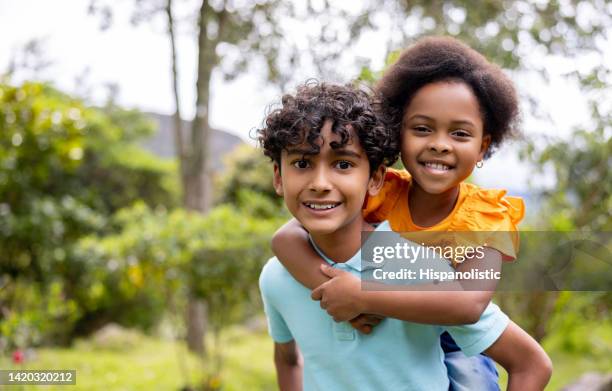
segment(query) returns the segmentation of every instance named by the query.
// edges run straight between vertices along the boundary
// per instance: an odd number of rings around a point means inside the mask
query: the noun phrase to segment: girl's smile
[[[418,161],[420,165],[425,167],[425,169],[433,175],[443,175],[447,173],[455,167],[447,162],[441,160],[437,160],[433,159],[434,160]]]

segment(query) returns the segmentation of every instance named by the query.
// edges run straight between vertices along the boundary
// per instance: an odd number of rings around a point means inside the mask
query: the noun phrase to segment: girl
[[[515,88],[503,72],[477,52],[452,38],[426,38],[404,51],[397,62],[388,69],[376,88],[385,121],[400,142],[402,161],[408,172],[391,170],[387,172],[383,189],[377,196],[367,199],[362,212],[369,222],[388,220],[395,232],[452,231],[497,232],[486,237],[485,257],[477,265],[499,270],[502,260],[514,260],[518,249],[517,225],[523,216],[524,208],[522,200],[505,196],[504,190],[485,190],[464,181],[514,131],[519,111]],[[361,314],[372,314],[414,322],[438,324],[465,324],[477,321],[491,299],[494,288],[483,288],[479,291],[363,291],[359,280],[348,274],[328,267],[308,244],[307,233],[292,220],[279,230],[272,242],[274,252],[283,264],[299,282],[314,290],[312,296],[338,321],[351,320],[352,325],[368,334],[381,317],[357,316]],[[441,339],[452,389],[498,389],[496,368],[486,356],[468,358],[460,352],[448,334],[443,334]],[[550,362],[542,350],[540,363],[525,363],[529,365],[542,364],[543,376],[531,383],[536,389],[545,385],[550,374]],[[466,271],[474,266],[474,261],[454,265],[458,271]]]

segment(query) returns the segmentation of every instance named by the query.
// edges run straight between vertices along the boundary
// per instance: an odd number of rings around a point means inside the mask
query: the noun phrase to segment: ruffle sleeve
[[[390,212],[395,205],[404,187],[409,185],[411,178],[410,174],[406,171],[389,168],[386,173],[382,189],[376,196],[367,196],[364,202],[362,213],[366,221],[371,222],[378,222],[387,220]]]
[[[485,233],[486,246],[501,251],[504,261],[510,261],[516,259],[519,249],[519,238],[518,225],[524,216],[525,210],[524,201],[518,197],[506,196],[506,190],[482,189],[470,184],[463,206],[454,220],[453,231],[475,231]]]

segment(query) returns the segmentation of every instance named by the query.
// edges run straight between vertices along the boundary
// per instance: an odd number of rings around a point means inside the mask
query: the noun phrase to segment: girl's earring
[[[477,162],[476,165],[477,168],[482,168],[484,164],[483,160],[481,160]]]

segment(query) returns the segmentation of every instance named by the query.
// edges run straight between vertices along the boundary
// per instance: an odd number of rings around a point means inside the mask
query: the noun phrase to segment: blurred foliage
[[[272,163],[260,150],[247,145],[241,145],[232,152],[224,157],[226,172],[219,179],[216,187],[218,191],[217,202],[248,206],[252,214],[264,217],[278,216],[278,209],[284,205],[282,197],[277,195],[272,184]],[[261,204],[253,197],[253,193],[261,195],[272,202]],[[270,205],[273,209],[265,208]]]
[[[612,112],[606,117],[594,114],[593,118],[596,122],[594,130],[576,129],[569,140],[547,140],[543,145],[541,140],[531,140],[524,153],[533,163],[538,173],[542,174],[548,170],[554,174],[555,182],[554,187],[541,189],[542,195],[545,201],[542,210],[542,215],[548,217],[538,225],[546,229],[567,231],[572,230],[612,231],[612,159]]]
[[[152,209],[142,202],[117,212],[113,221],[121,230],[101,238],[94,236],[83,239],[79,244],[79,252],[85,261],[103,266],[111,271],[104,276],[91,275],[91,281],[83,281],[83,286],[91,288],[83,292],[96,296],[105,296],[110,306],[117,294],[114,290],[123,291],[122,296],[135,297],[145,293],[149,296],[158,296],[159,302],[176,301],[175,295],[185,293],[186,286],[195,287],[198,295],[208,300],[212,323],[219,326],[238,315],[234,310],[251,298],[262,263],[269,257],[268,247],[269,237],[278,224],[279,220],[251,218],[248,210],[227,205],[219,205],[206,215],[179,209],[168,212],[165,208]],[[162,314],[161,308],[154,313],[158,316]],[[106,301],[95,300],[99,304]],[[217,317],[224,320],[214,321]]]
[[[586,320],[596,320],[600,327],[607,326],[608,332],[612,332],[612,317],[609,310],[610,303],[612,296],[609,292],[566,292],[559,293],[554,314],[550,321],[550,327],[556,336],[555,342],[559,344],[559,349],[565,352],[584,356],[588,355],[603,359],[612,355],[612,343],[606,343],[598,333],[593,333]]]
[[[385,0],[381,1],[368,1],[365,9],[370,11],[363,25],[373,24],[373,17],[377,11],[386,13],[397,31],[398,41],[411,40],[424,35],[448,35],[455,36],[482,53],[490,60],[506,68],[523,67],[528,60],[527,49],[533,54],[534,49],[544,54],[559,54],[573,56],[581,52],[597,49],[597,40],[606,37],[607,29],[612,23],[612,12],[610,2],[600,0],[588,2],[577,0],[558,1],[490,0],[476,5],[471,1],[465,0],[412,2],[401,0]]]
[[[14,343],[67,342],[77,325],[90,319],[87,303],[80,301],[78,286],[92,264],[78,259],[76,243],[85,235],[108,232],[113,230],[109,215],[139,199],[151,205],[175,206],[177,200],[177,187],[172,175],[175,171],[173,163],[162,162],[136,146],[135,140],[153,130],[152,125],[136,112],[123,110],[114,106],[99,108],[90,107],[46,84],[28,83],[18,86],[0,83],[0,319],[3,335]],[[117,305],[121,306],[122,296],[116,296]]]
[[[603,0],[589,1],[576,0],[554,1],[490,0],[476,4],[468,0],[431,0],[417,1],[395,0],[363,0],[352,6],[348,7],[338,2],[310,0],[295,6],[292,14],[285,14],[293,23],[280,24],[285,30],[303,23],[308,26],[319,26],[319,30],[311,27],[306,37],[308,44],[306,48],[302,47],[298,55],[278,56],[277,62],[287,57],[292,59],[288,69],[310,69],[309,64],[317,70],[316,76],[325,79],[346,80],[345,68],[339,64],[359,64],[362,70],[360,75],[363,80],[374,80],[378,78],[371,59],[367,54],[354,58],[349,58],[352,49],[358,49],[364,39],[377,39],[388,55],[397,56],[397,52],[421,37],[431,35],[448,35],[456,37],[485,55],[490,60],[506,69],[526,69],[535,70],[546,76],[545,63],[539,60],[549,54],[572,57],[603,50],[608,39],[609,28],[612,24],[612,3]],[[290,54],[300,45],[283,42]],[[296,76],[298,80],[303,78],[312,74]]]
[[[610,71],[602,71],[602,65],[597,65],[589,71],[575,74],[591,109],[591,121],[574,128],[570,137],[532,136],[527,139],[520,157],[530,162],[533,167],[532,183],[533,191],[540,194],[538,217],[530,228],[545,231],[572,231],[575,237],[583,237],[569,248],[557,242],[558,249],[565,253],[545,255],[541,253],[542,249],[551,247],[551,243],[535,244],[544,258],[539,260],[545,271],[563,269],[569,282],[584,289],[609,283],[609,255],[612,251],[612,238],[610,232],[612,224],[612,111],[606,101],[612,91],[612,85],[609,81]],[[598,322],[606,329],[612,330],[612,318],[610,314],[612,294],[609,290],[599,292],[569,291],[557,292],[511,293],[499,295],[506,311],[539,340],[551,334],[558,347],[568,353],[587,354],[604,357],[609,356],[612,346],[590,335],[584,325],[586,320]],[[543,184],[539,181],[546,176],[553,178],[552,184]],[[564,259],[569,259],[570,263],[564,266]]]

